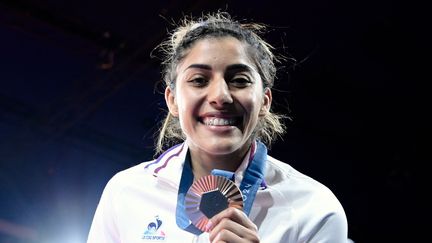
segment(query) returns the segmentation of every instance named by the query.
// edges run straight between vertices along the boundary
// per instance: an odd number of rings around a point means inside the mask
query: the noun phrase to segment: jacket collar
[[[153,175],[153,176],[177,189],[179,188],[180,181],[185,160],[188,149],[187,143],[186,141],[182,143],[174,146],[169,149],[161,155],[155,160],[151,162],[145,166],[145,170]],[[239,186],[243,178],[244,173],[248,166],[251,159],[250,158],[254,155],[256,146],[256,142],[254,142],[248,151],[245,157],[235,173],[235,184]]]

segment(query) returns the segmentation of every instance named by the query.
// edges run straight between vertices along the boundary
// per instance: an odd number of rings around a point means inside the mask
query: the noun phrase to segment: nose
[[[217,106],[218,107],[222,107],[222,106],[233,102],[233,101],[229,87],[229,86],[223,77],[212,81],[210,86],[207,88],[209,88],[207,98],[208,96],[208,101],[213,105]]]

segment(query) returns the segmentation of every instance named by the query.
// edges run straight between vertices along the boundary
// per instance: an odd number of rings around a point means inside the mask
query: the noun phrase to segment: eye
[[[230,80],[230,84],[235,87],[241,88],[249,86],[253,83],[252,82],[247,76],[243,75],[236,75]]]
[[[208,81],[206,78],[198,76],[199,77],[194,77],[187,82],[191,84],[194,86],[198,87],[202,87],[206,85],[207,85]]]

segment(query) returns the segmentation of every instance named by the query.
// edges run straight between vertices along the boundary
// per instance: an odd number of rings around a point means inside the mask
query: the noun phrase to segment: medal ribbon
[[[267,154],[267,149],[265,145],[259,141],[257,141],[257,148],[255,154],[251,155],[248,167],[245,171],[243,179],[240,185],[240,191],[242,192],[244,205],[243,210],[248,216],[251,209],[257,192],[261,185],[264,184],[264,171]],[[179,186],[176,211],[176,223],[180,228],[196,235],[201,235],[202,231],[193,225],[186,214],[186,210],[184,202],[186,194],[193,182],[193,175],[191,165],[191,161],[189,151],[186,156]],[[212,172],[213,175],[223,176],[231,180],[234,180],[234,173],[227,171],[214,169]]]

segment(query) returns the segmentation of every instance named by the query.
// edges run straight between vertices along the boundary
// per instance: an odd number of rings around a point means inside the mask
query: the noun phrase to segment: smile
[[[238,119],[234,118],[228,118],[210,117],[206,117],[202,119],[202,121],[203,123],[208,126],[232,126],[237,124]]]

